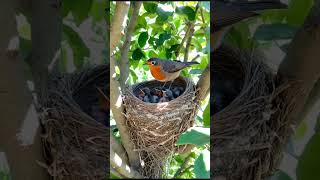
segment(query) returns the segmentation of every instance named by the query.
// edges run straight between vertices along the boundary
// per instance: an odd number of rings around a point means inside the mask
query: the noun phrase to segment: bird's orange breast
[[[165,80],[166,78],[165,74],[163,74],[161,70],[161,66],[150,66],[152,65],[149,66],[152,76],[157,80]]]

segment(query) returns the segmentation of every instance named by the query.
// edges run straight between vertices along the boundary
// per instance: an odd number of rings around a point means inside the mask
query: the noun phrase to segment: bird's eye
[[[155,61],[151,61],[151,64],[154,65],[157,63]]]

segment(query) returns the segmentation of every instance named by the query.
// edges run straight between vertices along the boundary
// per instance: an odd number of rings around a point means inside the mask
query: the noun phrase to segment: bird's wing
[[[171,61],[167,60],[162,62],[164,63],[163,66],[163,70],[166,72],[172,73],[177,72],[186,67],[186,66],[183,62],[175,60]]]
[[[214,31],[217,31],[224,27],[234,24],[244,19],[258,15],[256,13],[248,11],[244,11],[239,8],[231,3],[222,2],[218,1],[215,1],[214,5],[213,16],[213,27]]]
[[[253,11],[256,11],[270,9],[283,9],[288,7],[284,4],[277,0],[273,0],[253,1],[241,1],[229,2],[221,0],[216,0],[214,4],[213,5],[213,23],[214,31],[217,31],[224,27],[234,24],[244,19],[258,15],[258,14]]]

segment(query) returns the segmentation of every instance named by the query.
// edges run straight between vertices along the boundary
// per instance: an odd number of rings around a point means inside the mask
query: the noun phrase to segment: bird
[[[255,16],[259,15],[257,11],[265,10],[270,9],[284,9],[288,7],[287,5],[283,3],[278,0],[260,0],[254,1],[240,0],[236,1],[226,0],[215,0],[213,6],[213,14],[211,17],[214,19],[210,21],[214,24],[212,24],[212,28],[213,32],[211,32],[213,38],[211,38],[211,46],[213,50],[217,49],[221,44],[224,38],[224,37],[233,25],[239,22]]]
[[[158,58],[151,58],[147,60],[146,64],[148,65],[152,75],[155,79],[161,82],[165,82],[171,81],[170,87],[172,83],[177,77],[179,77],[181,71],[185,68],[195,64],[199,64],[199,63],[194,61],[192,62],[183,62],[176,60],[166,60]]]

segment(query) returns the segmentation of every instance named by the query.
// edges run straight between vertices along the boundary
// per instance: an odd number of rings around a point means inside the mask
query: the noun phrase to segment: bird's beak
[[[150,62],[145,62],[144,65],[150,65]]]

